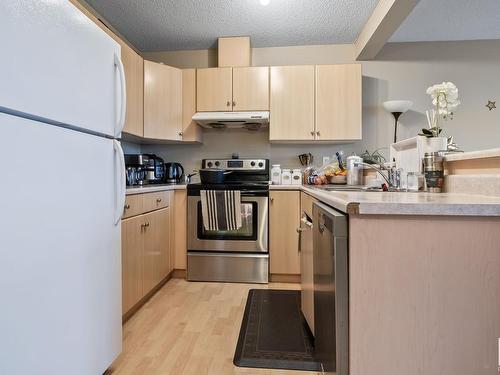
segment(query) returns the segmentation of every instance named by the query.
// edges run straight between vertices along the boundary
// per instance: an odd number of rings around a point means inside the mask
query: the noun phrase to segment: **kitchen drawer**
[[[171,202],[171,197],[172,191],[162,191],[159,192],[143,194],[143,212],[147,212],[171,206],[170,200]]]
[[[143,198],[143,194],[137,194],[135,195],[130,195],[126,196],[123,215],[122,217],[123,219],[134,216],[138,215],[144,212]]]
[[[301,192],[301,203],[300,201],[301,207],[301,214],[304,213],[310,217],[308,218],[312,218],[312,208],[313,202],[314,202],[318,201],[316,199],[303,192]]]

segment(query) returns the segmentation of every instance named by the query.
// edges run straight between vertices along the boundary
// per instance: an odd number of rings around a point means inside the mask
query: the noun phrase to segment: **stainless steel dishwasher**
[[[317,359],[321,364],[324,372],[328,374],[347,375],[349,371],[348,360],[348,348],[349,342],[348,333],[348,237],[347,216],[339,211],[320,203],[314,202],[313,207],[313,255],[314,277],[314,316],[315,350]]]

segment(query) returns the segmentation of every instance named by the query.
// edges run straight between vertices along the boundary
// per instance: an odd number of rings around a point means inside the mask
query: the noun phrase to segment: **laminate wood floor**
[[[254,288],[285,289],[299,289],[300,285],[271,283],[267,285],[195,282],[188,282],[181,279],[173,279],[168,282],[123,326],[123,352],[107,373],[115,375],[157,375],[185,375],[218,374],[295,375],[318,374],[313,372],[261,369],[241,368],[234,366],[232,362],[246,301],[248,290]]]

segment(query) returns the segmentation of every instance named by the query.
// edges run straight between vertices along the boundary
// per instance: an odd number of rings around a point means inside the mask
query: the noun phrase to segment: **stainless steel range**
[[[269,159],[203,159],[202,168],[214,166],[232,171],[226,176],[224,184],[189,184],[187,188],[188,198],[188,254],[187,277],[189,281],[215,281],[267,283],[269,258],[268,247],[268,209],[269,187]],[[204,227],[202,217],[201,190],[239,190],[241,194],[241,227],[236,230],[208,230]]]

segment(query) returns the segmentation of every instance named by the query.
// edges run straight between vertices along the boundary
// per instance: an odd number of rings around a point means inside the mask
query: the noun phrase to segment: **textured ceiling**
[[[250,36],[253,47],[283,46],[296,45],[350,43],[354,42],[379,0],[270,0],[270,5],[262,6],[258,0],[151,0],[147,1],[127,0],[85,0],[140,51],[199,49],[215,47],[218,36]]]
[[[421,0],[395,33],[389,41],[394,42],[437,41],[470,40],[493,39],[500,39],[500,0]]]

